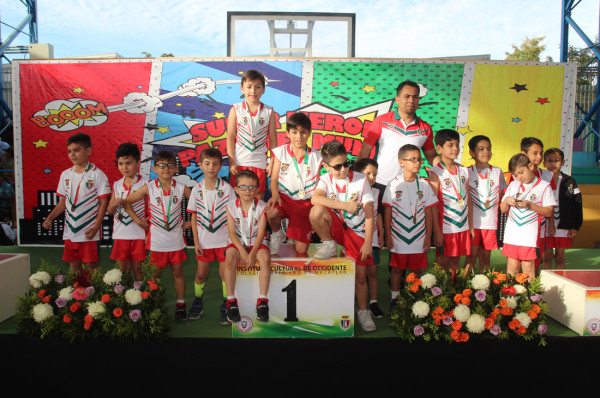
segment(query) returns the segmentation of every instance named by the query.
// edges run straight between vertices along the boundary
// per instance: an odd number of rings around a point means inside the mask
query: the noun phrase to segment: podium
[[[600,335],[600,270],[542,270],[540,276],[544,290],[543,299],[547,302],[550,316],[554,319],[581,335],[592,336]]]
[[[17,297],[24,296],[30,287],[29,282],[29,278],[31,274],[30,269],[30,261],[29,254],[0,254],[0,323],[16,314]]]
[[[350,337],[354,336],[354,304],[355,268],[354,258],[338,257],[325,260],[315,259],[307,255],[296,255],[293,245],[282,245],[278,255],[271,257],[271,279],[268,293],[270,313],[270,322],[259,322],[256,318],[256,302],[259,294],[258,275],[259,267],[238,264],[235,291],[242,320],[232,325],[232,337],[274,337],[329,338]]]

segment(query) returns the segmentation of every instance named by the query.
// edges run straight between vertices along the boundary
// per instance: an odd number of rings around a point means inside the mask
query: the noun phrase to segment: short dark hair
[[[324,144],[321,150],[321,154],[323,162],[329,165],[330,161],[337,156],[347,156],[347,151],[343,143],[339,141],[334,140]]]
[[[396,95],[398,96],[404,87],[407,86],[416,88],[419,92],[420,94],[420,86],[416,82],[409,80],[405,80],[398,85],[396,91]]]
[[[469,140],[468,144],[469,148],[471,151],[475,151],[476,148],[478,143],[483,140],[484,140],[490,143],[491,146],[491,141],[488,136],[482,135],[476,135]]]
[[[84,148],[88,148],[92,147],[92,144],[90,136],[84,133],[76,133],[68,138],[67,141],[67,145],[74,144],[79,144],[83,146]]]
[[[521,151],[527,153],[532,145],[536,144],[540,146],[543,151],[543,144],[541,140],[535,137],[524,137],[521,141]]]
[[[353,170],[359,172],[359,173],[363,171],[370,165],[376,167],[374,168],[378,168],[378,164],[374,159],[368,158],[362,158],[355,163],[353,167]]]
[[[247,81],[259,80],[262,83],[263,87],[266,85],[266,80],[264,74],[256,70],[252,69],[250,69],[245,72],[242,76],[241,81],[241,85],[242,85]]]
[[[510,172],[513,173],[516,169],[518,167],[524,167],[528,166],[531,162],[530,159],[524,154],[520,153],[511,157],[509,161],[508,167]]]
[[[311,121],[309,117],[305,114],[300,112],[297,112],[287,118],[286,127],[286,132],[293,128],[296,129],[299,127],[303,127],[309,131],[311,131]]]
[[[177,161],[177,159],[174,153],[170,151],[166,150],[161,150],[153,156],[153,160],[155,164],[161,162],[159,161],[164,161],[174,163],[178,162]]]
[[[201,164],[203,160],[207,158],[217,158],[222,165],[223,159],[223,158],[222,154],[219,149],[218,149],[214,147],[210,147],[205,149],[201,152],[199,159],[198,159]]]
[[[235,177],[236,186],[238,186],[240,178],[249,178],[254,180],[257,186],[259,183],[259,178],[255,172],[251,170],[247,169],[243,169],[238,172]]]
[[[417,146],[413,144],[405,144],[399,149],[398,154],[398,159],[403,159],[406,154],[406,153],[414,151],[419,151],[420,154],[421,150],[418,146]]]
[[[137,161],[139,161],[141,157],[139,147],[135,144],[128,142],[129,143],[124,143],[119,146],[116,151],[116,158],[117,160],[122,157],[126,157],[130,156]]]
[[[443,147],[446,142],[454,140],[460,142],[460,135],[457,131],[450,129],[442,129],[437,132],[434,139],[436,146],[438,146],[438,145]]]
[[[552,154],[558,154],[560,155],[562,160],[565,160],[564,153],[561,149],[552,147],[554,148],[550,148],[545,151],[543,156],[544,160],[545,161],[547,157],[548,156]]]

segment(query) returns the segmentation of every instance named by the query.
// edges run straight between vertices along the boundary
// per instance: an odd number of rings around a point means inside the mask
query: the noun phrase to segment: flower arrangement
[[[152,277],[152,268],[147,264],[142,264],[143,279],[135,282],[130,275],[125,275],[117,268],[110,270],[103,275],[98,271],[90,274],[85,270],[75,275],[62,273],[60,269],[42,261],[39,271],[31,275],[29,280],[31,287],[26,295],[18,299],[17,309],[18,331],[28,336],[51,337],[61,337],[71,341],[103,337],[132,339],[145,338],[165,338],[169,329],[169,320],[165,307],[166,299],[159,281]]]
[[[542,287],[538,278],[528,281],[529,276],[525,274],[511,275],[491,270],[483,274],[476,274],[462,270],[450,274],[444,271],[436,264],[433,269],[419,278],[413,273],[409,274],[399,295],[397,304],[391,314],[390,323],[399,336],[412,342],[418,339],[429,341],[467,342],[473,339],[498,339],[521,338],[527,340],[537,340],[541,345],[545,344],[544,334],[547,330],[546,319],[548,312],[547,304],[541,300]]]

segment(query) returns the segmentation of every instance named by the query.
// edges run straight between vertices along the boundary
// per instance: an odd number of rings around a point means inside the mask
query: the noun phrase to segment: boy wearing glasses
[[[454,130],[448,129],[441,129],[435,136],[436,149],[442,159],[438,164],[430,169],[429,177],[431,185],[439,200],[438,207],[438,219],[434,224],[434,244],[438,248],[437,259],[441,267],[445,269],[458,269],[461,256],[470,256],[471,233],[473,229],[472,205],[469,190],[469,173],[467,168],[455,163],[460,151],[460,134]]]
[[[272,150],[273,159],[272,163],[271,186],[272,197],[267,204],[267,218],[272,230],[271,238],[269,247],[271,254],[277,254],[281,244],[285,237],[281,229],[281,218],[289,218],[289,225],[286,236],[295,241],[295,249],[298,254],[306,254],[311,241],[311,227],[309,216],[312,205],[310,200],[317,185],[322,162],[320,153],[307,146],[307,142],[311,134],[311,120],[305,113],[295,113],[288,118],[286,123],[287,135],[290,140],[289,144],[283,145]]]
[[[372,251],[372,242],[374,226],[374,212],[373,197],[371,187],[365,175],[350,170],[346,149],[340,141],[331,141],[322,146],[321,154],[325,168],[329,173],[322,175],[314,192],[311,200],[313,207],[310,212],[310,220],[313,227],[323,242],[314,255],[315,258],[326,259],[337,255],[337,249],[336,242],[345,248],[347,255],[355,259],[356,267],[355,291],[358,310],[358,321],[364,331],[375,331],[375,325],[368,311],[368,289],[366,273],[368,265],[373,264]]]
[[[83,133],[78,133],[69,137],[67,141],[67,151],[73,167],[63,171],[60,177],[57,194],[60,198],[59,202],[49,215],[42,225],[46,229],[51,229],[53,220],[61,214],[65,214],[63,238],[65,245],[63,260],[70,262],[70,270],[74,272],[82,270],[82,263],[86,263],[92,271],[98,267],[98,242],[100,238],[100,231],[111,193],[110,185],[105,174],[89,161],[92,150],[91,136]]]
[[[423,161],[419,147],[407,143],[398,150],[398,161],[403,173],[391,180],[385,192],[383,200],[384,210],[385,242],[391,253],[390,263],[391,271],[390,283],[391,287],[391,301],[390,310],[395,306],[401,285],[404,270],[408,269],[417,274],[427,267],[427,252],[431,245],[431,239],[433,228],[433,210],[438,201],[428,181],[417,176]]]
[[[260,268],[259,277],[259,295],[256,308],[257,320],[263,322],[269,322],[268,292],[271,272],[271,262],[269,248],[263,244],[267,222],[265,212],[265,203],[257,198],[259,178],[252,170],[242,170],[237,173],[235,190],[239,198],[227,204],[227,224],[229,235],[229,243],[226,250],[226,261],[224,274],[227,293],[226,310],[227,319],[231,322],[239,322],[241,318],[237,300],[235,296],[236,269],[238,262],[252,268],[258,262]]]
[[[150,262],[157,267],[156,277],[160,277],[163,269],[170,265],[175,287],[176,299],[175,320],[180,321],[185,320],[187,316],[185,301],[185,283],[182,264],[187,258],[185,251],[186,245],[183,234],[182,202],[183,196],[190,198],[190,189],[173,178],[177,170],[176,156],[171,152],[167,151],[161,151],[152,157],[154,164],[152,168],[159,178],[150,181],[139,189],[128,196],[124,203],[125,209],[134,222],[144,229],[149,229],[148,244],[150,251]],[[133,209],[133,204],[143,197],[148,197],[150,216],[149,220],[139,218]]]

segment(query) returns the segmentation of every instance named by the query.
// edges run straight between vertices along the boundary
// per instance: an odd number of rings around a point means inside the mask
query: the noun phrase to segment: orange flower
[[[491,327],[495,324],[494,319],[490,318],[485,318],[485,324],[484,324],[486,329],[491,329]]]
[[[461,322],[457,320],[453,322],[451,326],[453,329],[457,331],[461,329],[462,327],[462,322]]]
[[[470,336],[469,335],[468,333],[462,333],[460,337],[460,341],[462,342],[466,342],[468,341]]]
[[[458,340],[460,336],[460,332],[459,332],[455,330],[453,330],[450,335],[455,341],[459,341]]]
[[[504,274],[500,273],[497,273],[499,274],[495,277],[501,281],[505,281],[507,278],[508,277]]]
[[[45,296],[46,292],[46,290],[42,290],[44,289],[40,290],[39,290],[37,294],[37,295],[39,298],[43,298]]]
[[[414,292],[418,292],[419,288],[419,286],[415,283],[414,283],[409,287],[410,291]]]
[[[81,302],[76,302],[70,306],[70,311],[72,312],[76,312],[81,306],[82,305]]]
[[[411,273],[407,276],[406,280],[409,284],[410,283],[414,282],[416,278],[416,274],[415,273]]]
[[[493,313],[497,315],[499,315],[501,313],[501,309],[497,307],[495,309],[494,307]]]
[[[521,273],[516,275],[515,280],[519,283],[524,283],[529,277],[529,275],[525,273]]]
[[[495,278],[494,277],[493,282],[494,284],[499,285],[501,282],[499,279]]]
[[[420,279],[415,279],[414,284],[418,285],[419,287],[422,283],[422,280]]]
[[[492,312],[491,312],[489,317],[493,320],[495,321],[497,318],[497,314],[496,312],[497,308]],[[498,311],[499,313],[499,308]]]
[[[536,304],[534,304],[531,306],[531,310],[533,311],[537,314],[539,314],[541,312],[541,308]]]
[[[463,300],[462,298],[461,303],[468,306],[471,302],[471,300],[467,297],[463,297]]]
[[[89,314],[85,316],[84,321],[84,328],[85,330],[89,330],[93,322],[93,317]]]
[[[509,324],[509,328],[513,330],[517,329],[521,324],[517,319],[513,319]]]
[[[525,334],[527,329],[525,327],[521,326],[517,329],[516,333],[517,332],[519,334]]]
[[[507,303],[507,300],[506,299],[502,299],[499,301],[499,305],[502,307],[506,307]]]
[[[434,313],[439,314],[443,314],[444,312],[443,308],[440,306],[439,306],[435,309]]]
[[[144,299],[148,298],[150,296],[150,292],[146,291],[145,291],[141,293],[141,297]]]
[[[435,318],[435,323],[436,325],[440,325],[442,320],[440,317],[436,317],[438,318]]]
[[[530,318],[532,319],[536,319],[538,317],[537,313],[534,312],[536,311],[531,310],[530,309],[527,313]]]
[[[72,319],[68,314],[65,314],[63,318],[63,322],[68,324],[69,323],[73,320]]]
[[[106,294],[105,294],[101,297],[101,301],[104,303],[108,303],[110,300],[110,295]]]
[[[153,281],[149,281],[147,282],[151,290],[156,290],[158,289],[158,285]]]
[[[123,314],[123,310],[120,308],[115,308],[113,311],[113,315],[117,318],[121,317]]]
[[[470,289],[464,289],[462,295],[465,296],[470,296],[472,294],[472,290]]]
[[[454,296],[454,300],[456,304],[460,304],[462,300],[463,296],[461,294],[457,294]]]
[[[45,296],[42,300],[43,303],[48,303],[50,301],[51,297],[49,296]]]
[[[503,309],[502,307],[501,314],[507,316],[514,314],[513,313],[513,309],[509,307],[504,307]]]

